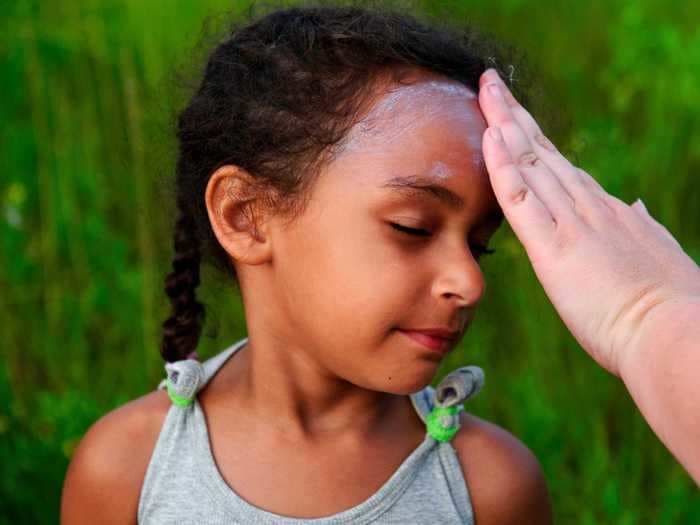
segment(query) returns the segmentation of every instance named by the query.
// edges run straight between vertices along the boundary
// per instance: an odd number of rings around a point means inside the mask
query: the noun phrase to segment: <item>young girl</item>
[[[165,285],[175,311],[165,323],[162,350],[167,375],[156,390],[109,413],[91,427],[76,451],[66,476],[62,506],[62,523],[341,524],[497,524],[550,523],[550,502],[540,466],[530,451],[507,431],[463,411],[462,403],[480,389],[484,379],[479,367],[459,367],[434,388],[429,385],[442,359],[462,339],[486,287],[478,261],[503,218],[481,157],[481,138],[487,126],[477,103],[480,76],[495,60],[477,49],[477,41],[398,12],[346,7],[296,7],[276,11],[234,31],[211,52],[200,86],[178,120],[177,205],[174,268]],[[241,288],[248,336],[201,364],[195,356],[205,308],[195,298],[201,254],[208,254]]]

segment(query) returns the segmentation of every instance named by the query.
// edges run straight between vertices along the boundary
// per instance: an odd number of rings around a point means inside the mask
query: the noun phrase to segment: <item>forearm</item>
[[[687,302],[665,305],[650,313],[620,369],[621,377],[638,407],[655,433],[700,486],[700,299],[696,302]]]

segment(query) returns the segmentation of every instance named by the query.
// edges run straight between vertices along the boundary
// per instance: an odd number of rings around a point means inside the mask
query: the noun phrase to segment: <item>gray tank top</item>
[[[358,505],[335,514],[312,519],[290,517],[266,511],[244,500],[226,483],[219,471],[212,454],[205,417],[196,395],[233,354],[247,342],[247,337],[202,363],[192,358],[165,364],[166,378],[158,385],[158,389],[166,389],[173,403],[164,421],[145,475],[138,506],[138,523],[143,525],[188,524],[216,525],[225,524],[342,525],[353,524],[474,524],[474,519],[470,496],[455,450],[450,440],[459,427],[459,412],[463,410],[462,403],[481,389],[484,381],[483,371],[479,367],[471,366],[459,368],[450,373],[434,388],[430,386],[410,395],[413,406],[426,425],[426,437],[376,493]]]

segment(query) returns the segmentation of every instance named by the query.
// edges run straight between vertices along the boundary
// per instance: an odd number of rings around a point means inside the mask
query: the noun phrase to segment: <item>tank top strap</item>
[[[435,388],[429,385],[423,389],[410,395],[412,403],[418,414],[426,425],[427,433],[436,440],[442,442],[450,441],[460,427],[459,413],[464,409],[463,403],[478,393],[484,385],[485,378],[483,370],[479,367],[473,365],[458,368],[446,375]]]
[[[220,352],[202,363],[193,358],[184,359],[165,364],[166,377],[158,384],[158,389],[166,389],[173,404],[180,407],[186,407],[192,404],[197,393],[202,390],[215,374],[232,355],[247,343],[248,338],[246,337]]]

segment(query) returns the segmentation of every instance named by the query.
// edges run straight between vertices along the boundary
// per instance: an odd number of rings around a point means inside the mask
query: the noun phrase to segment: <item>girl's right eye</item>
[[[396,223],[392,223],[388,223],[395,229],[402,232],[412,236],[419,237],[429,237],[431,234],[431,232],[427,230],[413,228],[409,227]],[[478,252],[477,261],[481,255],[486,255],[490,254],[495,253],[496,250],[490,249],[484,246],[474,245]]]
[[[423,237],[430,236],[431,232],[426,230],[420,229],[412,228],[396,223],[389,223],[395,229],[410,235]]]

